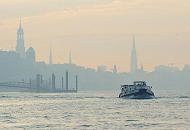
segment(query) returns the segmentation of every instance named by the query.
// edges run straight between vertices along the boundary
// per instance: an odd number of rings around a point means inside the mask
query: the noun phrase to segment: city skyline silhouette
[[[49,62],[49,50],[51,46],[54,53],[54,63],[64,63],[68,61],[70,49],[72,51],[73,59],[77,64],[91,68],[97,68],[98,65],[106,65],[110,70],[114,64],[117,64],[119,72],[130,72],[130,56],[132,45],[132,35],[136,35],[136,43],[138,54],[139,66],[143,65],[145,70],[150,71],[154,70],[155,66],[162,65],[166,65],[178,67],[182,69],[185,64],[189,64],[187,56],[189,53],[189,29],[185,27],[189,25],[188,9],[187,2],[183,2],[175,0],[171,2],[174,6],[170,6],[170,2],[160,1],[151,2],[150,0],[146,1],[105,0],[106,1],[95,0],[91,2],[87,2],[84,0],[80,0],[77,2],[67,1],[47,1],[42,4],[34,1],[26,1],[18,0],[13,2],[7,1],[1,2],[0,6],[2,11],[0,27],[1,27],[0,33],[3,37],[1,39],[1,49],[10,50],[14,50],[16,38],[15,31],[18,27],[19,21],[19,17],[22,17],[22,22],[25,33],[25,45],[28,49],[31,45],[37,52],[36,60]],[[23,7],[23,9],[18,9],[15,7]],[[54,4],[54,6],[49,6],[49,4]],[[46,5],[46,9],[42,8]],[[6,12],[7,16],[2,12]],[[36,6],[34,9],[32,5]]]

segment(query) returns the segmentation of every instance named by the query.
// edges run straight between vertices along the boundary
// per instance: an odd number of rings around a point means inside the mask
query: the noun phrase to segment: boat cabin
[[[134,86],[146,86],[146,82],[144,81],[135,81],[134,84]]]
[[[132,91],[142,89],[142,88],[150,90],[152,87],[148,86],[147,85],[145,81],[136,81],[132,84],[134,85],[121,85],[121,90],[125,92],[126,91]]]

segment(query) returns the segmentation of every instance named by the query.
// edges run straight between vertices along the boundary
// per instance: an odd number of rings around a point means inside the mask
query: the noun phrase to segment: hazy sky
[[[184,64],[190,64],[190,0],[0,0],[0,48],[7,50],[11,50],[15,48],[16,44],[16,32],[19,22],[19,17],[22,16],[25,35],[25,43],[27,48],[33,46],[37,52],[37,59],[48,61],[49,51],[50,46],[52,46],[54,63],[63,63],[68,62],[69,51],[72,50],[73,61],[77,64],[95,68],[98,65],[107,65],[109,69],[115,64],[117,65],[120,71],[128,71],[130,64],[130,53],[132,45],[132,35],[136,34],[136,43],[139,62],[139,66],[142,62],[146,70],[152,70],[156,65],[165,64],[163,65],[173,64],[180,67]]]

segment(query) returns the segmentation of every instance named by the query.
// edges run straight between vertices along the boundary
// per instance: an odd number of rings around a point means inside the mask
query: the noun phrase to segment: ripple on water
[[[129,120],[131,119],[128,120],[125,121],[130,122],[136,122],[140,120],[137,120],[133,119]]]
[[[111,96],[104,93],[105,96],[102,96],[103,94],[96,93],[94,92],[92,97],[88,94],[54,94],[26,94],[22,95],[22,93],[16,94],[11,93],[0,95],[1,100],[2,104],[0,106],[0,130],[4,126],[8,129],[75,129],[110,129],[108,130],[115,129],[166,129],[170,128],[173,129],[187,129],[190,127],[189,123],[190,119],[189,115],[190,113],[190,98],[187,94],[187,96],[178,97],[160,98],[152,100],[126,100],[115,98],[115,95]]]
[[[90,127],[94,125],[82,124],[84,125],[79,125],[82,127]]]
[[[24,125],[16,126],[16,128],[27,129],[42,129],[49,128],[49,125],[46,125],[38,124],[36,125]]]

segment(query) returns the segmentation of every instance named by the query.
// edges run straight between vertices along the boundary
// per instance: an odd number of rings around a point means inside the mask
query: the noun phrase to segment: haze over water
[[[183,130],[190,128],[190,88],[189,84],[190,70],[190,62],[189,58],[190,52],[190,0],[0,0],[0,107],[0,129],[69,129],[84,130],[88,129],[127,130],[139,129],[150,130],[170,129]],[[156,98],[148,100],[130,100],[118,98],[121,84],[131,84],[135,81],[146,81],[149,89],[153,87]],[[131,91],[128,95],[135,95],[142,92],[140,90],[134,94],[134,89],[130,89],[122,89],[126,92]],[[139,85],[135,89],[140,88]]]
[[[154,67],[161,64],[166,65],[173,65],[181,68],[186,64],[190,64],[187,55],[189,55],[190,41],[189,37],[190,31],[189,27],[190,19],[190,0],[107,0],[78,0],[74,1],[68,0],[40,0],[36,1],[30,0],[0,0],[0,30],[1,40],[0,45],[2,49],[14,50],[16,38],[15,33],[19,23],[19,18],[21,16],[26,38],[25,39],[26,48],[33,46],[37,52],[37,61],[45,61],[48,63],[49,48],[52,47],[54,55],[54,63],[64,63],[68,61],[68,55],[70,50],[72,51],[74,63],[89,67],[94,68],[98,65],[104,64],[111,69],[114,63],[118,65],[118,70],[124,72],[129,71],[130,53],[132,45],[132,34],[136,35],[136,40],[139,59],[139,67],[142,63],[147,71],[152,71]]]
[[[101,91],[91,92],[87,92],[81,92],[77,94],[66,94],[58,93],[54,94],[46,93],[0,93],[0,98],[1,102],[0,107],[0,129],[78,129],[109,129],[151,129],[155,130],[166,129],[189,129],[190,125],[189,123],[190,121],[189,114],[190,116],[190,97],[188,96],[190,92],[177,92],[175,91],[159,92],[156,94],[161,96],[156,99],[148,100],[126,100],[117,98],[118,96],[118,92],[106,91]]]

